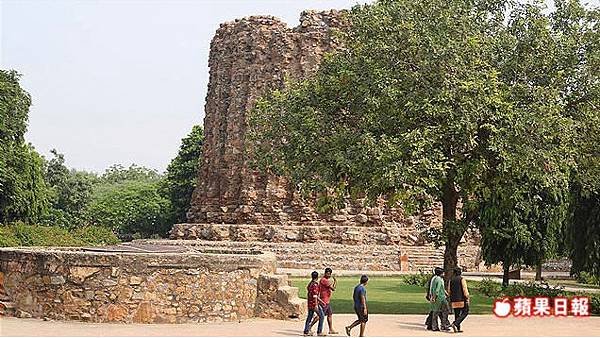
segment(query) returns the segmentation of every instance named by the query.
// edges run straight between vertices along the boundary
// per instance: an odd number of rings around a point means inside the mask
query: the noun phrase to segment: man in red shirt
[[[327,321],[329,329],[329,334],[335,334],[339,333],[333,329],[332,318],[332,309],[330,303],[331,296],[336,287],[337,281],[335,277],[332,277],[332,269],[328,267],[325,270],[325,272],[319,283],[319,297],[321,301],[320,305],[323,309],[324,315],[328,316],[327,317]],[[318,319],[316,317],[311,324],[311,327],[316,323]],[[330,280],[333,279],[333,282]]]
[[[314,271],[311,274],[311,280],[307,286],[307,292],[308,314],[305,324],[304,331],[304,336],[311,335],[310,329],[314,323],[311,323],[314,314],[317,314],[317,318],[315,318],[315,323],[317,321],[319,322],[317,332],[319,336],[324,335],[322,334],[323,324],[324,318],[323,309],[320,305],[322,302],[319,296],[318,272]]]

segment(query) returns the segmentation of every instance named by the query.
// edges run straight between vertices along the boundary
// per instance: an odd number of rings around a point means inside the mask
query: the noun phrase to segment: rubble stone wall
[[[258,281],[275,273],[276,261],[273,254],[246,250],[214,250],[209,253],[202,253],[200,248],[194,253],[135,253],[89,252],[76,250],[0,248],[0,294],[3,311],[10,307],[16,316],[23,317],[48,318],[60,320],[84,320],[92,322],[169,323],[230,321],[254,317],[257,303]],[[261,292],[263,301],[276,302],[276,294]],[[284,315],[301,315],[302,308],[298,307]],[[288,288],[287,284],[280,287]]]

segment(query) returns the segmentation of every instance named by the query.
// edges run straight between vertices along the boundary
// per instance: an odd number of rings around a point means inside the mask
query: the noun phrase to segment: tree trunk
[[[503,278],[502,285],[503,287],[507,287],[509,284],[509,280],[510,264],[503,262]]]
[[[452,241],[448,240],[445,246],[444,257],[444,269],[445,273],[444,278],[447,284],[452,276],[454,268],[458,265],[457,249],[460,239],[457,241]]]
[[[537,264],[536,268],[536,272],[535,279],[537,281],[541,281],[542,279],[542,261],[541,261]]]
[[[457,222],[457,205],[459,197],[454,184],[454,175],[450,173],[444,187],[442,203],[444,233],[446,234],[446,239],[444,257],[444,266],[445,276],[444,278],[447,283],[451,277],[454,269],[458,265],[457,249],[464,232]]]

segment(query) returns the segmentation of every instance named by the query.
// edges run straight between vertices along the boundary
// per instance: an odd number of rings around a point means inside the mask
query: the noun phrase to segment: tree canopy
[[[98,178],[95,174],[66,168],[64,156],[55,149],[51,149],[51,153],[54,157],[46,163],[45,180],[50,190],[49,196],[51,204],[49,209],[42,222],[46,224],[67,227],[80,226],[88,223],[86,219],[86,212],[94,187],[98,182]]]
[[[0,70],[0,205],[0,223],[7,223],[16,220],[37,221],[46,211],[48,204],[48,191],[43,176],[43,159],[31,145],[25,143],[24,136],[27,126],[28,113],[31,102],[30,95],[19,85],[19,74],[14,71]]]
[[[596,50],[583,45],[568,22],[577,22],[590,13],[575,1],[557,2],[557,12],[544,14],[542,4],[517,4],[495,0],[412,1],[406,0],[381,0],[371,4],[354,6],[349,14],[350,29],[341,33],[346,49],[326,58],[314,77],[294,83],[259,100],[250,120],[256,160],[262,167],[301,183],[305,189],[332,189],[345,196],[359,190],[372,198],[382,195],[401,203],[409,211],[414,204],[423,207],[435,199],[443,204],[443,237],[446,245],[445,266],[447,271],[457,264],[457,247],[467,227],[481,221],[481,208],[499,208],[491,201],[504,200],[503,205],[515,206],[511,198],[518,195],[533,201],[534,195],[519,194],[519,182],[549,192],[551,196],[561,196],[568,187],[569,176],[575,165],[576,131],[589,108],[581,108],[582,102],[576,87],[598,79],[588,61]],[[597,39],[597,27],[585,29],[591,40]],[[527,215],[519,215],[518,219],[525,220]]]
[[[174,222],[186,222],[186,214],[190,207],[190,203],[193,191],[197,184],[198,176],[198,170],[202,151],[203,137],[203,128],[199,125],[195,125],[189,135],[182,139],[178,154],[171,161],[167,168],[166,175],[163,186],[164,192],[171,202],[173,211],[173,218]]]

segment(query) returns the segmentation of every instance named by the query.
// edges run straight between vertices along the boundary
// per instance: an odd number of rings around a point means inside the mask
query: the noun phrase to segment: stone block
[[[50,284],[54,285],[58,285],[63,284],[66,282],[64,277],[60,275],[56,276],[51,276],[50,279]]]
[[[129,284],[132,285],[139,285],[142,283],[143,279],[137,276],[131,276],[129,279]]]
[[[125,320],[128,314],[128,309],[125,307],[121,305],[109,304],[106,310],[106,319],[109,321],[115,321],[119,322]]]
[[[19,318],[30,318],[33,316],[30,313],[22,310],[16,310],[15,312],[15,316]]]
[[[140,303],[137,309],[133,318],[133,322],[138,323],[151,323],[153,322],[155,317],[156,317],[156,311],[152,304],[148,302],[142,302],[144,303]]]
[[[75,266],[77,267],[72,267],[69,269],[70,273],[70,279],[74,282],[79,284],[84,282],[86,278],[90,277],[96,273],[101,270],[99,268],[89,267],[85,267]]]
[[[354,221],[361,224],[367,223],[368,219],[368,216],[364,214],[359,214],[354,217]]]

